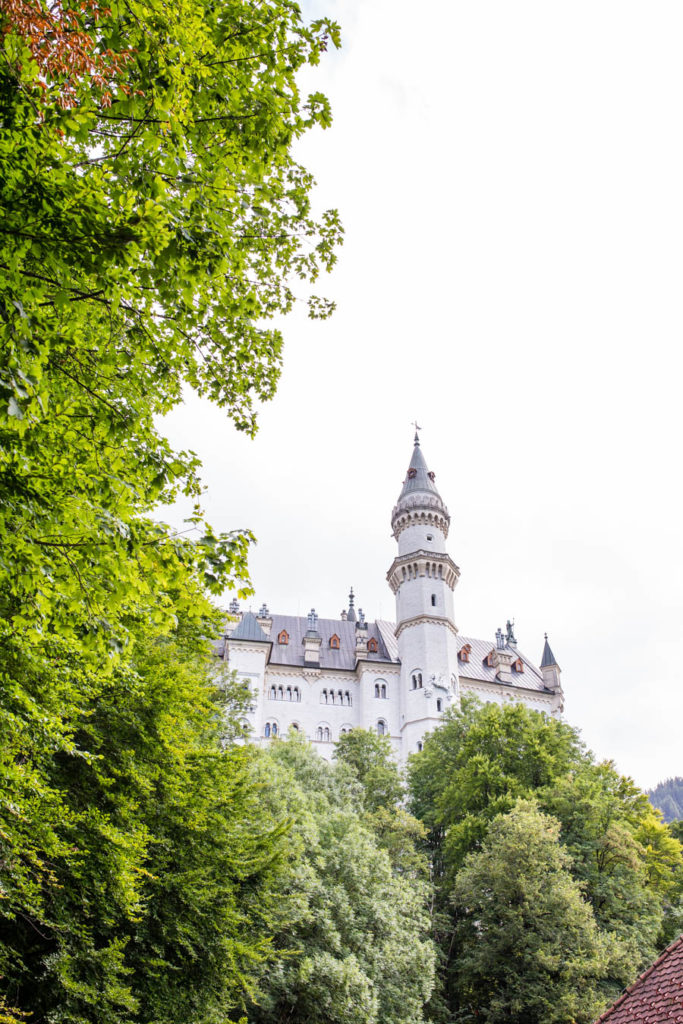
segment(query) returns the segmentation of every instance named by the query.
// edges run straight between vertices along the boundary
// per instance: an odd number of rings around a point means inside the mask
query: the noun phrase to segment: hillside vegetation
[[[669,823],[683,819],[683,777],[676,777],[665,780],[646,793],[654,807],[660,810],[665,821]]]

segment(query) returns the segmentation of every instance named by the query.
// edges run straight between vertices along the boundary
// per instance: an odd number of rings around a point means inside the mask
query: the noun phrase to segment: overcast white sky
[[[299,157],[317,175],[317,203],[340,208],[347,236],[335,273],[319,289],[339,303],[333,320],[317,324],[296,313],[285,324],[285,366],[277,397],[262,411],[257,439],[241,437],[219,411],[192,399],[166,422],[171,441],[202,456],[208,515],[219,530],[249,525],[259,538],[250,560],[256,596],[244,605],[287,613],[339,615],[351,583],[368,618],[394,618],[394,603],[384,576],[395,554],[389,519],[411,454],[413,419],[423,425],[422,447],[452,516],[449,548],[462,573],[456,592],[456,620],[461,633],[493,639],[495,628],[514,616],[520,648],[538,661],[546,629],[563,672],[567,716],[599,757],[611,757],[644,788],[683,771],[683,569],[681,457],[683,219],[683,4],[620,0],[451,0],[418,5],[400,0],[315,0],[306,7],[312,17],[328,12],[342,24],[344,46],[305,80],[331,98],[335,124],[302,144]]]

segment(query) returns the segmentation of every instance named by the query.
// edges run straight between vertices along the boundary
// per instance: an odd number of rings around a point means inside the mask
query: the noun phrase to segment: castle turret
[[[418,749],[424,735],[438,723],[440,716],[457,693],[457,630],[454,620],[453,593],[460,571],[446,551],[450,516],[435,484],[435,474],[428,470],[416,432],[410,465],[398,500],[392,514],[392,530],[398,545],[398,554],[386,576],[396,599],[396,634],[401,665],[400,704],[401,745],[403,757]]]
[[[548,636],[546,632],[544,647],[540,666],[545,687],[552,692],[558,695],[562,701],[563,695],[561,680],[561,670],[551,649],[548,640]],[[562,704],[559,709],[562,710]]]

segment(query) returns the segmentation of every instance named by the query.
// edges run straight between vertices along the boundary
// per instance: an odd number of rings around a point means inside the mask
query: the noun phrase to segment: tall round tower
[[[398,543],[398,555],[387,573],[387,580],[396,597],[396,633],[401,664],[400,721],[403,759],[420,748],[424,734],[433,729],[451,701],[458,696],[457,655],[457,629],[454,621],[453,593],[460,571],[446,551],[450,516],[435,484],[435,474],[429,471],[420,447],[419,437],[416,432],[411,461],[397,503],[392,512],[392,531]]]

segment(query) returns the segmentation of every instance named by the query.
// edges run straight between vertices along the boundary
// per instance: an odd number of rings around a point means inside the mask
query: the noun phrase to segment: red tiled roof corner
[[[683,1024],[683,934],[664,950],[661,954],[619,997],[593,1024],[624,1024]]]

